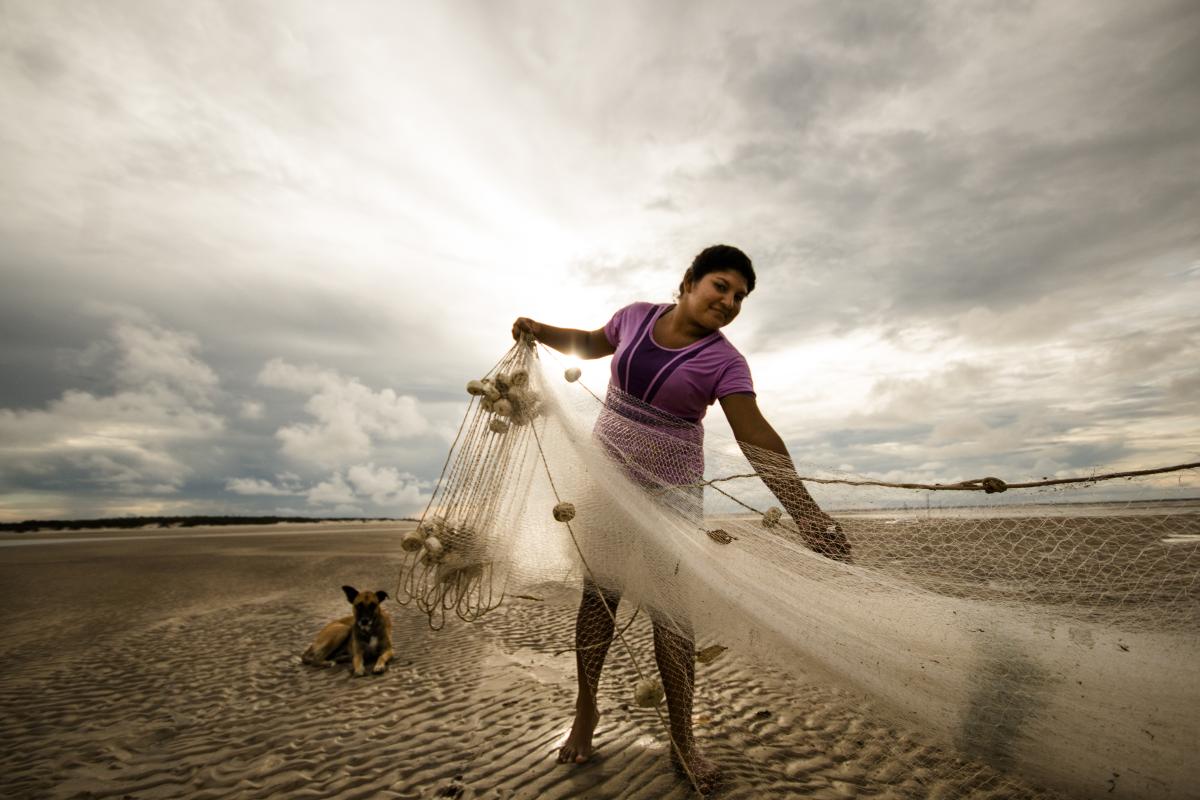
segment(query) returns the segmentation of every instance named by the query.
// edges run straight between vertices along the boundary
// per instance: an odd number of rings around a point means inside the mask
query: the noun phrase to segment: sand
[[[324,622],[349,612],[340,585],[394,591],[397,543],[404,525],[359,524],[57,533],[0,536],[0,601],[5,612],[0,663],[0,797],[113,797],[682,798],[696,795],[669,766],[666,737],[653,712],[633,706],[633,672],[615,647],[601,687],[602,717],[594,760],[583,767],[555,764],[554,755],[568,732],[575,685],[571,641],[578,590],[547,586],[538,600],[511,599],[476,626],[453,620],[436,633],[414,609],[392,606],[396,660],[385,675],[352,679],[346,666],[322,670],[300,664],[299,654]],[[855,700],[796,671],[786,675],[752,670],[727,653],[698,671],[695,725],[700,745],[728,774],[720,797],[910,797],[1049,798],[1055,795],[1004,780],[986,768],[957,761],[918,737],[882,726]],[[642,618],[630,630],[636,647],[649,648],[649,625]]]

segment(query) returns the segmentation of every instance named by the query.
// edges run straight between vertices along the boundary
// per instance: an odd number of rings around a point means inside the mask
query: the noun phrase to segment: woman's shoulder
[[[658,308],[660,304],[638,301],[627,305],[616,311],[603,329],[608,340],[615,348],[625,337],[634,335],[643,321]]]

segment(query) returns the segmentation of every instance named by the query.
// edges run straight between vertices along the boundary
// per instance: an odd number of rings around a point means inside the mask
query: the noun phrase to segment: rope
[[[435,490],[431,495],[419,521],[423,522],[438,493],[437,489],[440,488],[455,448],[461,436],[467,420],[471,418],[471,409],[475,401],[473,395],[457,432],[455,438],[447,452],[447,455],[435,486]],[[490,374],[500,366],[509,355],[507,352],[485,375]]]
[[[1082,477],[1051,479],[1029,482],[1009,483],[993,476],[947,484],[898,483],[870,480],[855,480],[798,476],[801,480],[815,483],[857,486],[871,486],[919,490],[982,491],[989,493],[999,493],[1011,489],[1022,489],[1078,483],[1094,483],[1121,478],[1128,478],[1200,468],[1200,461],[1164,467],[1118,472]],[[711,486],[717,488],[714,484],[731,480],[761,477],[760,473],[752,472],[727,476],[678,487],[687,488]]]

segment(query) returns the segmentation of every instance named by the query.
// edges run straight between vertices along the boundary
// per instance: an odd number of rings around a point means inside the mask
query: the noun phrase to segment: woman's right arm
[[[563,353],[585,359],[593,359],[611,355],[615,352],[615,348],[608,340],[603,328],[592,331],[555,327],[521,316],[513,324],[512,332],[514,339],[519,339],[522,333],[530,333],[538,341]]]

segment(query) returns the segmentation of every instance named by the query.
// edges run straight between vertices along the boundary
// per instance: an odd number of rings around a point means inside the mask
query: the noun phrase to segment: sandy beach
[[[356,524],[29,534],[0,537],[0,594],[5,612],[0,697],[0,796],[16,798],[304,797],[685,798],[695,793],[669,766],[666,736],[653,712],[633,705],[631,667],[615,647],[600,690],[603,708],[594,760],[583,767],[557,765],[553,756],[568,731],[574,695],[572,636],[577,590],[549,586],[539,599],[512,598],[478,625],[452,620],[437,633],[416,610],[392,605],[396,658],[387,674],[352,680],[346,667],[319,669],[301,665],[299,654],[323,623],[348,611],[340,585],[393,590],[401,524]],[[702,747],[728,774],[720,797],[960,797],[999,798],[1056,796],[1003,779],[985,767],[965,764],[911,735],[884,727],[857,701],[794,670],[788,675],[750,670],[731,653],[698,670],[695,728]],[[649,648],[649,624],[640,618],[629,631],[636,648]]]

